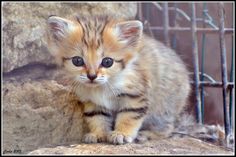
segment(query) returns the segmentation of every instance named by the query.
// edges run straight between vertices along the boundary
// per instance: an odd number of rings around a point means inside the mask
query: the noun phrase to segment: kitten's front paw
[[[83,140],[84,143],[92,143],[105,142],[106,140],[106,136],[102,135],[98,135],[94,133],[88,133],[84,135]]]
[[[130,136],[125,135],[122,133],[117,131],[113,131],[113,133],[112,131],[108,137],[108,141],[113,144],[122,144],[129,143],[133,142],[134,138]]]

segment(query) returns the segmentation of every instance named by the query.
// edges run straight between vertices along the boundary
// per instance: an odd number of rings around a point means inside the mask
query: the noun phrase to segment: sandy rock
[[[30,67],[25,67],[3,78],[3,149],[3,154],[69,154],[73,155],[84,154],[233,154],[233,152],[214,145],[191,138],[180,138],[176,137],[156,141],[152,141],[141,144],[112,145],[103,143],[97,144],[82,144],[81,139],[84,131],[86,131],[86,127],[83,123],[82,116],[82,105],[78,103],[77,97],[72,96],[68,96],[68,84],[66,74],[56,69],[35,65]]]
[[[56,15],[64,17],[68,17],[76,14],[83,13],[87,13],[91,14],[96,13],[110,12],[115,13],[119,16],[124,17],[134,17],[137,12],[137,8],[136,3],[74,3],[40,3],[36,2],[26,3],[20,3],[16,2],[12,3],[6,2],[3,5],[3,72],[8,72],[16,68],[32,63],[38,62],[46,64],[50,64],[54,63],[46,47],[45,28],[46,24],[46,20],[49,15]]]
[[[125,154],[129,155],[134,154],[158,154],[156,155],[163,154],[185,154],[183,155],[190,154],[229,154],[233,155],[233,152],[201,141],[196,139],[185,137],[187,138],[164,139],[157,141],[151,141],[141,144],[130,144],[120,145],[98,144],[77,144],[65,146],[59,146],[51,148],[41,148],[37,150],[35,150],[29,153],[30,155],[49,154],[53,155],[54,154],[68,155],[91,154]]]
[[[72,96],[68,96],[67,88],[59,84],[55,81],[44,81],[14,82],[4,82],[3,85],[3,150],[5,153],[19,150],[23,153],[34,150],[39,147],[56,145],[64,143],[80,142],[83,130],[82,112],[81,110],[82,105]]]

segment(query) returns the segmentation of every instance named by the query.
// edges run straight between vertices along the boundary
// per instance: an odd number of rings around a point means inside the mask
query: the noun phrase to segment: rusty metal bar
[[[226,56],[225,38],[224,23],[225,14],[224,11],[224,5],[221,1],[221,3],[219,3],[219,8],[220,22],[219,26],[220,32],[219,30],[220,37],[220,41],[221,59],[221,72],[222,76],[223,90],[223,103],[224,115],[225,133],[225,138],[226,140],[230,132],[230,125],[229,116],[229,112],[227,108],[227,81],[228,83],[227,74]]]
[[[168,3],[166,2],[164,3],[163,4],[163,21],[164,35],[165,44],[168,46],[170,46],[169,33],[169,18],[168,7]]]
[[[217,34],[219,33],[219,29],[205,28],[196,28],[196,32],[199,33],[217,33]],[[187,27],[169,27],[169,32],[175,32],[179,33],[177,32],[187,31],[191,31],[191,28]],[[164,31],[164,28],[163,27],[151,26],[150,25],[150,29],[154,30],[155,31]],[[234,29],[232,28],[224,28],[225,34],[230,34],[234,33]]]
[[[201,104],[200,96],[199,83],[199,71],[198,50],[198,46],[196,30],[196,14],[195,3],[192,3],[191,6],[192,13],[191,18],[191,24],[192,42],[192,53],[194,69],[194,73],[195,89],[196,102],[197,114],[197,121],[198,123],[202,123]]]

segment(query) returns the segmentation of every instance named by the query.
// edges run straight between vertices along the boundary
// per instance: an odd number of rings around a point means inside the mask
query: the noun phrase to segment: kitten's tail
[[[137,142],[143,142],[147,140],[155,140],[163,138],[176,137],[183,137],[187,136],[192,138],[196,138],[204,141],[212,143],[217,145],[226,147],[232,149],[234,148],[234,136],[235,135],[231,134],[227,136],[225,141],[225,134],[224,129],[222,126],[218,125],[197,124],[194,120],[193,116],[185,114],[183,114],[175,123],[173,130],[169,134],[157,132],[158,131],[150,131],[144,130],[146,131],[140,131],[140,132],[137,138]]]
[[[209,142],[222,146],[226,146],[230,143],[230,136],[228,142],[225,142],[225,134],[223,126],[218,125],[220,124],[215,125],[201,124],[196,123],[193,117],[193,116],[185,114],[184,115],[183,114],[177,123],[176,123],[174,131],[173,131],[171,136],[187,136],[203,140],[204,141]]]

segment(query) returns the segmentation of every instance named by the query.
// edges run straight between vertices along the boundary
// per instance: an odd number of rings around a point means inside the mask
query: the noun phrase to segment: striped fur
[[[120,19],[107,15],[103,16],[80,16],[70,19],[65,19],[54,16],[48,18],[48,47],[59,63],[63,65],[70,74],[75,77],[75,92],[84,104],[84,118],[89,128],[90,132],[85,135],[84,142],[93,143],[107,141],[114,144],[121,144],[134,141],[137,136],[140,129],[152,129],[165,134],[170,131],[175,121],[183,109],[190,90],[188,73],[184,64],[174,51],[168,48],[159,42],[146,36],[142,31],[142,23],[139,21]],[[82,66],[73,66],[72,59],[75,55],[83,58],[85,64]],[[101,66],[102,60],[106,57],[112,58],[114,61],[112,66],[108,68]],[[92,84],[86,75],[97,75]]]

